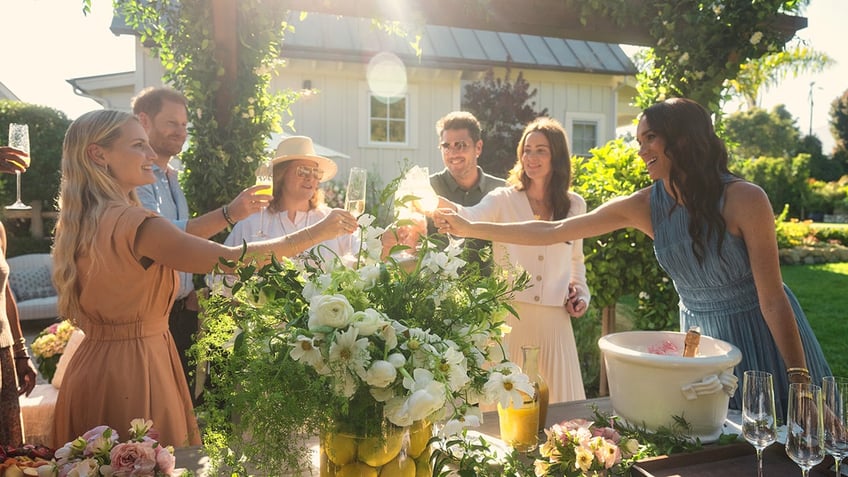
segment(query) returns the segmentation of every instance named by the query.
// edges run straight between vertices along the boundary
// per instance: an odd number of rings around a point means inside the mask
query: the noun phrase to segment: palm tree
[[[786,50],[774,53],[750,60],[740,66],[740,71],[736,78],[728,82],[731,90],[730,94],[744,99],[748,110],[759,106],[759,90],[778,84],[790,74],[795,77],[804,72],[818,73],[834,64],[834,60],[825,54],[804,46],[796,46]]]

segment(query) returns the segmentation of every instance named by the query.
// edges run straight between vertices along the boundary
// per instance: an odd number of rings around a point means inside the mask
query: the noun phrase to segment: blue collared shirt
[[[156,180],[152,184],[136,187],[136,193],[141,203],[146,208],[156,212],[172,221],[179,228],[185,232],[189,216],[187,200],[179,184],[177,171],[169,165],[165,171],[154,164],[153,169]],[[177,299],[185,298],[194,288],[192,273],[179,272],[180,280],[180,288],[177,295]]]

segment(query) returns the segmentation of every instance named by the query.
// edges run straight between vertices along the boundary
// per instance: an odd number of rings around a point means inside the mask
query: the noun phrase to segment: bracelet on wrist
[[[229,213],[229,209],[228,205],[224,205],[221,210],[224,217],[227,223],[231,226],[235,226],[236,224],[232,219]]]
[[[786,370],[787,374],[800,374],[809,376],[810,374],[809,370],[807,368],[797,367],[791,367]]]

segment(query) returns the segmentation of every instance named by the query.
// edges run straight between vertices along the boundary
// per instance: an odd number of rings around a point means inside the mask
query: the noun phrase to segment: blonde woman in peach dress
[[[56,404],[53,446],[58,447],[98,425],[107,425],[123,435],[133,418],[151,419],[163,445],[183,446],[200,445],[200,436],[180,361],[168,327],[168,316],[178,288],[178,272],[209,273],[222,257],[233,260],[240,258],[242,247],[231,247],[187,234],[162,217],[140,206],[134,188],[155,181],[152,167],[155,156],[144,130],[134,115],[118,111],[100,110],[87,113],[73,122],[67,131],[63,148],[59,219],[56,227],[54,253],[54,279],[59,295],[59,312],[85,331],[85,336],[68,367]],[[355,230],[356,218],[337,208],[320,221],[290,236],[248,244],[247,255],[263,261],[275,256],[292,256],[318,243]]]

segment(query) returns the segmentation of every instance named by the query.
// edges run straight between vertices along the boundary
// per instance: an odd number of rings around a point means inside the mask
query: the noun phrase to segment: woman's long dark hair
[[[517,160],[508,177],[507,183],[514,186],[518,190],[526,190],[530,183],[530,179],[523,170],[522,157],[527,136],[533,132],[540,132],[546,137],[550,145],[552,176],[546,192],[546,199],[552,207],[553,220],[560,220],[566,218],[570,209],[570,202],[568,191],[571,184],[571,159],[567,136],[564,128],[557,120],[549,117],[539,117],[528,124],[525,128],[516,150]]]
[[[682,98],[672,98],[644,109],[643,115],[651,130],[666,140],[665,153],[671,160],[669,179],[671,192],[676,201],[682,201],[690,217],[688,232],[693,241],[693,251],[700,264],[704,262],[708,238],[715,234],[718,240],[718,250],[722,246],[726,228],[726,224],[720,210],[721,197],[724,190],[722,176],[730,173],[728,169],[729,156],[725,145],[716,134],[709,112],[699,104],[691,100]]]

